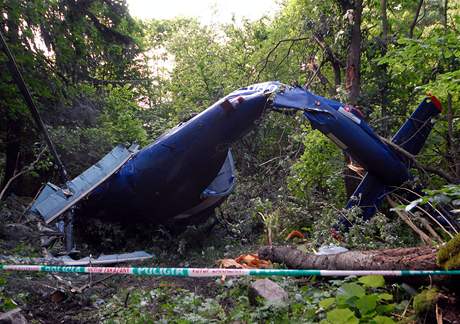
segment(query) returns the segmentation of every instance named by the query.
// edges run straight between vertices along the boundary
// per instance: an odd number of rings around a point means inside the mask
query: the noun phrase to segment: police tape
[[[460,275],[460,270],[324,270],[302,269],[240,269],[218,268],[177,268],[155,267],[94,267],[50,265],[0,265],[0,271],[22,271],[41,272],[58,273],[119,274],[142,276],[188,277],[210,277],[233,276],[291,276],[295,277],[304,276],[331,276],[335,277],[376,275],[389,276],[437,276],[441,275],[456,276]]]

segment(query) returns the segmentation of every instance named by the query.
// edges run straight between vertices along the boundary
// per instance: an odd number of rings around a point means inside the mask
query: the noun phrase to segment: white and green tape
[[[89,273],[112,274],[121,274],[143,276],[158,276],[181,277],[210,277],[233,276],[292,276],[296,277],[301,276],[335,276],[339,277],[355,275],[356,276],[374,275],[391,276],[430,276],[445,275],[456,276],[460,275],[460,270],[336,270],[270,269],[239,269],[217,268],[176,268],[154,267],[94,267],[72,266],[30,265],[0,265],[0,271],[30,271],[41,272],[64,273]]]

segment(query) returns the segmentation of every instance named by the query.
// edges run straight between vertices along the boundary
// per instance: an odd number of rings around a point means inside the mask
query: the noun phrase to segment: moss
[[[436,303],[438,299],[439,295],[437,289],[433,288],[429,289],[427,289],[418,294],[414,297],[413,304],[414,309],[417,315],[422,315],[432,310]]]
[[[451,269],[460,269],[460,253],[452,257],[447,261],[443,264],[443,267],[448,270]]]
[[[447,244],[440,248],[437,255],[437,261],[439,265],[447,269],[451,269],[456,267],[460,267],[460,234],[457,234],[454,238],[450,240]]]

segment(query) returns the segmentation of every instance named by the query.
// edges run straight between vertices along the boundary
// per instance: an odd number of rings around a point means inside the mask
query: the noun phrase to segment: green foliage
[[[429,288],[431,289],[426,289],[421,292],[415,296],[414,295],[413,306],[415,311],[417,315],[421,316],[426,314],[428,312],[433,310],[436,303],[439,297],[439,293],[437,289],[435,288]]]
[[[147,140],[143,124],[139,119],[139,110],[136,106],[142,87],[125,86],[120,89],[105,87],[105,83],[123,84],[124,79],[135,80],[146,76],[145,63],[137,59],[141,52],[142,28],[129,14],[126,1],[111,0],[107,1],[93,0],[80,3],[37,0],[29,1],[20,0],[8,1],[0,0],[3,18],[2,31],[44,120],[49,126],[62,153],[64,164],[68,164],[71,173],[80,171],[109,150],[114,143],[136,141],[145,144]],[[36,131],[25,104],[6,66],[6,56],[0,51],[0,66],[3,72],[0,77],[0,149],[6,153],[0,167],[13,164],[19,169],[29,164],[33,157],[32,150],[41,137]],[[56,172],[50,167],[49,158],[29,175],[49,178]],[[10,178],[13,169],[0,171]],[[13,189],[19,194],[24,194],[19,187]]]
[[[360,278],[355,282],[343,283],[338,289],[335,298],[327,298],[320,302],[320,306],[327,311],[326,319],[320,323],[396,323],[391,317],[391,315],[395,308],[395,304],[391,303],[393,300],[393,295],[385,292],[382,289],[385,283],[383,276],[369,276]]]
[[[384,286],[385,282],[383,277],[378,275],[370,275],[368,276],[360,277],[358,281],[364,285],[364,286],[372,288],[379,288]]]
[[[345,241],[350,248],[359,249],[365,247],[369,249],[376,249],[388,247],[405,246],[412,246],[416,244],[417,240],[416,236],[403,223],[400,219],[391,219],[381,213],[377,213],[374,217],[367,221],[363,220],[358,214],[351,211],[346,214],[348,219],[352,222],[353,225],[345,235]]]
[[[335,309],[327,313],[327,320],[323,320],[322,323],[334,323],[343,324],[348,323],[353,324],[357,324],[359,323],[359,319],[355,316],[354,312],[347,308],[345,309]]]
[[[416,38],[399,37],[389,45],[386,55],[373,59],[377,64],[388,68],[389,78],[388,83],[392,88],[387,90],[392,101],[391,105],[399,108],[391,114],[399,114],[404,105],[414,105],[422,99],[426,93],[433,93],[442,103],[446,115],[441,116],[429,138],[420,160],[425,163],[432,166],[438,166],[454,176],[456,172],[452,165],[452,161],[458,161],[458,154],[452,151],[451,146],[460,135],[458,119],[460,99],[459,95],[460,52],[459,37],[457,29],[458,19],[451,19],[451,17],[459,17],[458,4],[451,8],[448,24],[444,26],[440,25],[440,21],[432,20],[429,26],[423,26],[423,33]],[[439,183],[433,178],[424,180],[426,184],[431,184],[437,187],[446,183]],[[433,1],[432,5],[437,5]]]
[[[141,290],[136,290],[122,293],[114,297],[104,308],[101,313],[104,322],[111,323],[151,323],[161,321],[167,322],[172,321],[176,323],[206,323],[211,320],[215,321],[225,319],[225,314],[223,308],[216,300],[208,298],[204,298],[184,289],[173,289],[166,287],[161,287],[149,291]],[[151,313],[147,310],[156,308],[155,312]],[[125,299],[128,306],[124,308]],[[126,300],[126,293],[129,294]]]
[[[363,220],[361,216],[361,212],[359,208],[353,208],[348,210],[342,209],[338,209],[330,205],[319,205],[323,210],[314,221],[311,231],[311,239],[315,246],[319,246],[327,244],[337,244],[336,239],[331,236],[331,228],[338,225],[343,235],[340,245],[345,246],[350,249],[374,249],[396,247],[411,246],[417,243],[417,237],[406,227],[405,227],[400,219],[390,219],[382,213],[377,213],[374,217],[367,221]],[[339,218],[343,218],[352,224],[348,231],[343,231],[342,225],[337,223]]]
[[[439,249],[437,255],[437,263],[442,266],[446,269],[451,269],[460,268],[460,234],[458,234]]]
[[[24,242],[19,242],[10,252],[11,254],[16,256],[33,257],[39,257],[40,255],[38,250],[37,247],[32,245],[32,244]]]
[[[6,312],[13,309],[17,307],[17,305],[14,300],[6,295],[4,291],[6,285],[8,281],[7,275],[3,273],[1,274],[0,275],[0,311],[2,312]]]
[[[428,189],[424,190],[425,194],[418,202],[421,204],[431,203],[435,204],[451,204],[455,207],[460,206],[460,185],[449,184],[444,186],[439,189],[430,190]]]
[[[309,128],[305,128],[306,133],[303,138],[304,152],[298,161],[292,166],[292,174],[289,180],[289,187],[298,198],[308,201],[314,200],[319,194],[323,199],[332,200],[338,206],[343,205],[345,193],[343,181],[341,174],[344,167],[344,159],[340,150],[328,139],[318,131],[313,131]]]
[[[424,189],[425,194],[419,198],[405,205],[399,206],[397,207],[403,209],[406,211],[411,211],[415,209],[424,210],[423,206],[431,207],[426,213],[430,212],[435,213],[432,217],[441,217],[450,222],[458,222],[458,214],[460,211],[460,185],[449,184],[442,186],[437,189]],[[440,211],[439,207],[449,211],[453,215],[448,218]]]
[[[142,122],[137,116],[139,113],[139,108],[135,101],[135,96],[126,86],[124,87],[108,87],[106,90],[108,94],[105,106],[100,117],[101,128],[102,128],[109,142],[113,144],[120,143],[137,143],[141,145],[147,145],[147,135],[142,126]]]
[[[250,304],[248,297],[248,286],[253,280],[248,278],[232,279],[228,280],[222,285],[217,282],[209,283],[212,287],[212,298],[201,296],[206,287],[202,286],[199,292],[170,286],[169,282],[162,282],[159,287],[152,289],[133,289],[129,291],[122,291],[113,297],[99,309],[98,319],[108,323],[141,322],[152,322],[199,323],[216,322],[231,323],[238,321],[252,323],[256,322],[273,323],[290,322],[355,323],[394,323],[392,314],[403,311],[395,301],[392,294],[384,287],[372,287],[382,282],[383,278],[375,277],[363,280],[371,286],[365,285],[355,279],[347,279],[345,283],[338,281],[316,283],[312,281],[305,286],[299,287],[294,280],[283,278],[274,279],[289,293],[289,305],[267,303],[262,298],[257,305]]]
[[[55,142],[69,171],[76,175],[81,172],[99,159],[116,145],[137,143],[144,147],[148,142],[148,136],[141,119],[142,109],[136,102],[136,96],[133,90],[127,86],[112,86],[96,87],[88,85],[71,88],[72,99],[69,103],[68,113],[69,117],[76,115],[81,118],[72,121],[67,124],[53,127],[50,131],[52,138]]]

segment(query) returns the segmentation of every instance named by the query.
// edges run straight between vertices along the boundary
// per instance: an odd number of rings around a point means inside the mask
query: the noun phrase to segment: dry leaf
[[[258,255],[256,254],[248,254],[246,255],[241,255],[235,259],[236,262],[243,265],[244,268],[271,268],[272,265],[270,261],[263,260],[259,259]]]
[[[249,254],[245,255],[241,255],[234,259],[221,259],[216,262],[222,268],[242,268],[246,269],[253,268],[271,268],[272,266],[271,262],[264,260],[260,260],[257,254]]]
[[[305,239],[305,237],[301,232],[297,230],[294,230],[290,232],[286,238],[286,241],[291,239],[295,237],[302,238],[300,239]]]
[[[221,259],[217,261],[218,266],[221,268],[229,268],[233,267],[238,268],[243,268],[243,266],[235,261],[234,259]]]

